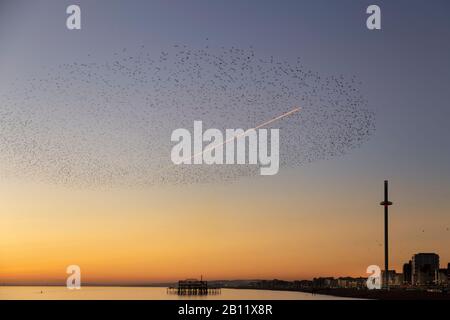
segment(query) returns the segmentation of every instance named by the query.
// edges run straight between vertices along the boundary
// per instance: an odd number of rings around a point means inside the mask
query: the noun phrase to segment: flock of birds
[[[0,95],[0,175],[39,180],[58,184],[112,186],[118,185],[143,186],[166,184],[185,184],[234,180],[244,176],[259,175],[259,167],[254,165],[185,165],[177,166],[171,163],[170,154],[174,143],[170,141],[172,131],[178,128],[186,128],[192,132],[194,120],[202,120],[204,129],[251,128],[297,107],[302,110],[268,126],[280,129],[280,170],[287,167],[297,167],[309,162],[336,157],[362,145],[375,130],[375,117],[359,90],[360,83],[353,77],[321,75],[308,69],[298,60],[291,62],[258,55],[252,48],[193,48],[183,45],[176,45],[163,52],[151,53],[143,46],[132,50],[125,48],[102,59],[87,55],[82,62],[74,62],[43,69],[33,77],[17,80],[8,91]]]

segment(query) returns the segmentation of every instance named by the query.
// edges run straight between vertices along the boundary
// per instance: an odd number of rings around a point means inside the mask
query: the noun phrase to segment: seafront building
[[[419,253],[412,256],[412,280],[411,282],[413,286],[423,286],[430,285],[439,283],[437,277],[439,273],[439,256],[434,253]]]
[[[403,284],[407,285],[411,285],[412,281],[412,261],[410,260],[409,262],[404,264],[403,267]]]
[[[450,288],[450,263],[448,263],[447,268],[439,268],[439,256],[434,253],[417,253],[412,256],[412,259],[403,265],[403,273],[398,273],[393,269],[388,271],[389,288],[393,290],[395,289],[422,290],[441,290],[447,292]],[[346,289],[367,290],[367,278],[363,277],[318,277],[311,280],[306,280],[286,281],[277,279],[271,280],[259,280],[247,281],[245,284],[233,283],[231,287],[240,287],[271,290],[290,290],[311,291],[323,289]],[[381,273],[381,282],[385,277],[384,269]]]

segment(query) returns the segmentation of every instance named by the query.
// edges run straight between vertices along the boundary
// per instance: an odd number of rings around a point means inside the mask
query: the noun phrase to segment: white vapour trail
[[[191,159],[191,160],[200,155],[201,155],[207,151],[210,151],[216,149],[216,148],[226,144],[233,141],[238,138],[246,135],[249,131],[254,130],[256,130],[260,128],[268,125],[274,122],[290,115],[301,110],[301,107],[297,107],[297,108],[282,114],[276,117],[247,130],[241,134],[237,134],[221,143],[219,143],[200,152],[188,158],[184,159],[185,160]]]

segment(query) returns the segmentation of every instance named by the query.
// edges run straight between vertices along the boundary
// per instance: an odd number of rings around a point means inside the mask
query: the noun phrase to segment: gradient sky
[[[203,276],[209,279],[263,278],[301,279],[317,276],[364,275],[368,264],[383,264],[382,194],[383,179],[390,179],[393,205],[391,217],[391,264],[398,270],[416,252],[436,252],[441,256],[441,266],[450,262],[450,203],[450,125],[450,90],[450,4],[446,1],[203,1],[76,1],[82,8],[83,30],[72,32],[65,28],[65,8],[73,1],[16,1],[0,0],[0,108],[3,90],[16,78],[24,78],[56,63],[72,62],[89,53],[106,56],[125,47],[135,47],[144,44],[152,50],[159,51],[176,43],[204,47],[206,37],[212,46],[254,47],[259,53],[292,59],[299,56],[307,66],[324,74],[354,75],[363,83],[362,90],[376,114],[376,132],[366,144],[342,157],[284,170],[269,179],[251,177],[227,184],[148,188],[144,190],[114,189],[73,189],[10,179],[0,181],[0,283],[26,283],[61,282],[65,277],[65,268],[72,263],[80,265],[84,282],[123,282],[164,281]],[[376,2],[382,9],[382,31],[368,31],[365,26],[365,7]]]

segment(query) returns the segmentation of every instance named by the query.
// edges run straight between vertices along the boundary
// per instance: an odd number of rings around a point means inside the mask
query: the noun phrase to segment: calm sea
[[[0,300],[69,300],[168,300],[188,300],[186,299],[205,300],[323,300],[346,299],[344,298],[322,295],[313,295],[308,293],[280,291],[237,289],[222,289],[221,294],[198,297],[190,297],[167,294],[165,287],[83,287],[79,290],[69,290],[65,287],[60,287],[52,286],[48,287],[28,286],[0,286]]]

